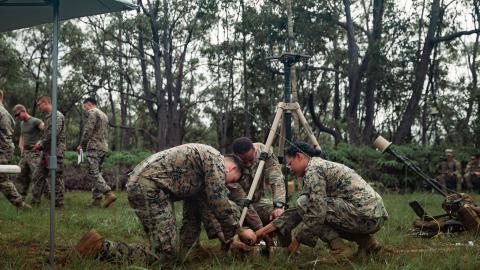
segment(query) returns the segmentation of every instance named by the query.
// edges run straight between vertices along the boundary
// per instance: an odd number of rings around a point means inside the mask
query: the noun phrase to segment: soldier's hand
[[[276,226],[275,228],[271,223],[266,226],[259,229],[255,232],[257,239],[257,243],[261,241],[267,234],[276,230]]]
[[[32,148],[34,151],[38,151],[41,150],[42,146],[39,144],[34,144],[32,147]]]
[[[240,241],[235,240],[231,243],[230,248],[230,250],[235,253],[247,253],[252,251],[253,250],[251,247],[244,243]]]
[[[297,239],[294,238],[290,244],[287,249],[287,252],[290,254],[295,252],[299,249],[300,245],[300,244]]]
[[[270,221],[274,219],[283,214],[284,210],[283,208],[276,208],[270,213],[269,218]]]
[[[240,241],[250,246],[254,246],[257,241],[256,238],[256,234],[252,231],[254,230],[249,229],[241,228],[238,234]]]
[[[275,246],[275,244],[273,240],[269,235],[265,235],[263,239],[265,242],[267,246],[267,247],[271,247]]]

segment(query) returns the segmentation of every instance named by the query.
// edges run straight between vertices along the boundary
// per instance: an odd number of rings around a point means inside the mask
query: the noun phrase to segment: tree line
[[[370,145],[376,135],[381,134],[397,144],[408,143],[458,145],[478,147],[480,143],[480,92],[478,88],[477,63],[480,32],[480,14],[479,1],[409,0],[402,1],[384,0],[344,0],[340,1],[286,0],[247,1],[243,0],[138,0],[136,11],[89,17],[61,23],[59,109],[66,115],[69,147],[77,146],[82,123],[81,100],[88,96],[96,97],[102,109],[109,115],[112,128],[111,147],[115,150],[148,149],[159,150],[186,142],[201,142],[211,144],[225,152],[234,137],[247,136],[263,142],[272,124],[276,104],[283,99],[283,72],[281,64],[266,59],[288,50],[308,55],[310,59],[295,65],[292,70],[293,98],[299,103],[321,144],[335,145],[341,142]],[[38,114],[34,105],[35,98],[49,92],[51,68],[51,27],[46,25],[0,35],[0,87],[6,90],[6,105],[25,104],[33,116]],[[305,136],[301,129],[296,129],[295,137],[301,139]]]

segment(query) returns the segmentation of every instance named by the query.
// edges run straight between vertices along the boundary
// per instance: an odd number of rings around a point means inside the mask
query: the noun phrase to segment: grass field
[[[475,236],[464,234],[441,234],[432,239],[418,238],[410,235],[411,224],[416,217],[407,204],[412,200],[417,200],[433,215],[444,213],[440,207],[442,199],[439,195],[427,193],[403,194],[382,194],[390,217],[377,236],[383,244],[404,252],[399,255],[379,255],[366,259],[356,259],[349,264],[326,266],[313,263],[316,259],[327,253],[325,245],[319,241],[314,249],[303,246],[298,254],[287,256],[280,252],[271,254],[269,258],[258,255],[240,259],[221,253],[217,241],[210,241],[202,234],[201,244],[207,247],[207,252],[200,254],[189,253],[180,255],[174,268],[181,269],[317,269],[326,268],[332,269],[480,269],[480,240]],[[95,209],[89,207],[91,193],[83,192],[71,192],[66,194],[65,209],[57,213],[56,220],[56,269],[156,269],[160,267],[126,263],[120,264],[110,263],[92,259],[79,259],[71,249],[85,232],[93,228],[109,239],[127,242],[145,242],[142,229],[127,201],[126,193],[120,193],[120,199],[110,209]],[[1,269],[37,269],[48,268],[49,211],[47,200],[38,209],[27,211],[18,211],[3,198],[0,201],[0,261]],[[176,204],[177,223],[181,223],[181,203]],[[480,196],[476,195],[475,199],[479,202]],[[423,249],[423,253],[412,249]],[[473,240],[473,246],[467,243]]]

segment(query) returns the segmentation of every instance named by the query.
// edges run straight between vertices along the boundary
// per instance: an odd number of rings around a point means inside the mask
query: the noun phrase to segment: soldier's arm
[[[299,212],[300,209],[297,207],[292,207],[283,212],[283,214],[272,221],[271,224],[283,235],[285,235],[290,232],[296,227],[299,225],[302,220],[302,218]]]
[[[234,183],[227,186],[230,192],[229,195],[229,199],[236,203],[238,206],[243,208],[245,200],[247,197],[247,195],[245,191],[241,185],[237,183]],[[256,231],[257,230],[263,227],[263,224],[258,214],[251,204],[247,209],[247,213],[245,218],[245,222],[247,226]]]
[[[471,163],[469,162],[466,166],[465,170],[464,177],[470,177],[473,173],[471,167]]]
[[[226,240],[232,239],[238,228],[238,224],[234,217],[234,210],[228,200],[228,191],[225,185],[225,170],[223,162],[223,158],[218,159],[214,158],[209,162],[205,162],[204,166],[205,178],[205,191],[207,203],[220,224]]]
[[[285,187],[284,178],[281,170],[281,166],[278,160],[274,154],[270,152],[265,162],[264,171],[264,175],[269,184],[272,191],[273,202],[278,202],[285,203],[286,190]]]
[[[51,123],[51,119],[49,123],[43,131],[42,137],[41,138],[38,144],[40,144],[41,148],[44,150],[50,151],[49,150],[50,148],[52,127]]]
[[[86,147],[88,142],[92,136],[93,134],[97,118],[96,114],[91,110],[87,112],[87,118],[85,122],[82,134],[80,141],[80,145],[84,148]]]
[[[199,199],[199,203],[201,218],[208,237],[209,239],[213,239],[218,237],[218,234],[222,232],[222,229],[220,224],[206,203],[204,199],[200,200]]]
[[[310,246],[315,246],[317,240],[316,233],[325,221],[327,206],[325,199],[326,195],[326,182],[324,178],[317,173],[306,173],[304,191],[308,191],[308,199],[300,214],[302,217],[302,221],[299,225],[295,237],[300,243]]]
[[[23,152],[24,144],[23,135],[20,135],[19,139],[19,143],[18,146],[21,152]]]

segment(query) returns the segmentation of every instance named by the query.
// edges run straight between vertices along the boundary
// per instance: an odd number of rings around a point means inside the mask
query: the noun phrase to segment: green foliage
[[[131,167],[135,166],[153,153],[146,151],[127,152],[125,151],[113,151],[109,152],[104,163],[104,168],[123,167]],[[66,151],[64,157],[64,162],[65,166],[72,166],[77,164],[77,158],[78,154],[74,151]]]
[[[365,146],[355,146],[347,144],[340,144],[335,148],[326,145],[324,149],[327,154],[328,159],[341,163],[355,170],[368,181],[379,181],[386,187],[392,189],[406,189],[410,190],[417,189],[423,186],[422,179],[415,174],[407,170],[406,166],[387,153],[383,154],[371,147]],[[409,159],[428,175],[434,178],[436,175],[436,166],[442,160],[443,156],[444,147],[436,147],[416,145],[402,145],[400,146],[392,146],[396,151]],[[464,148],[454,148],[456,160],[465,165],[472,150],[466,147]]]

